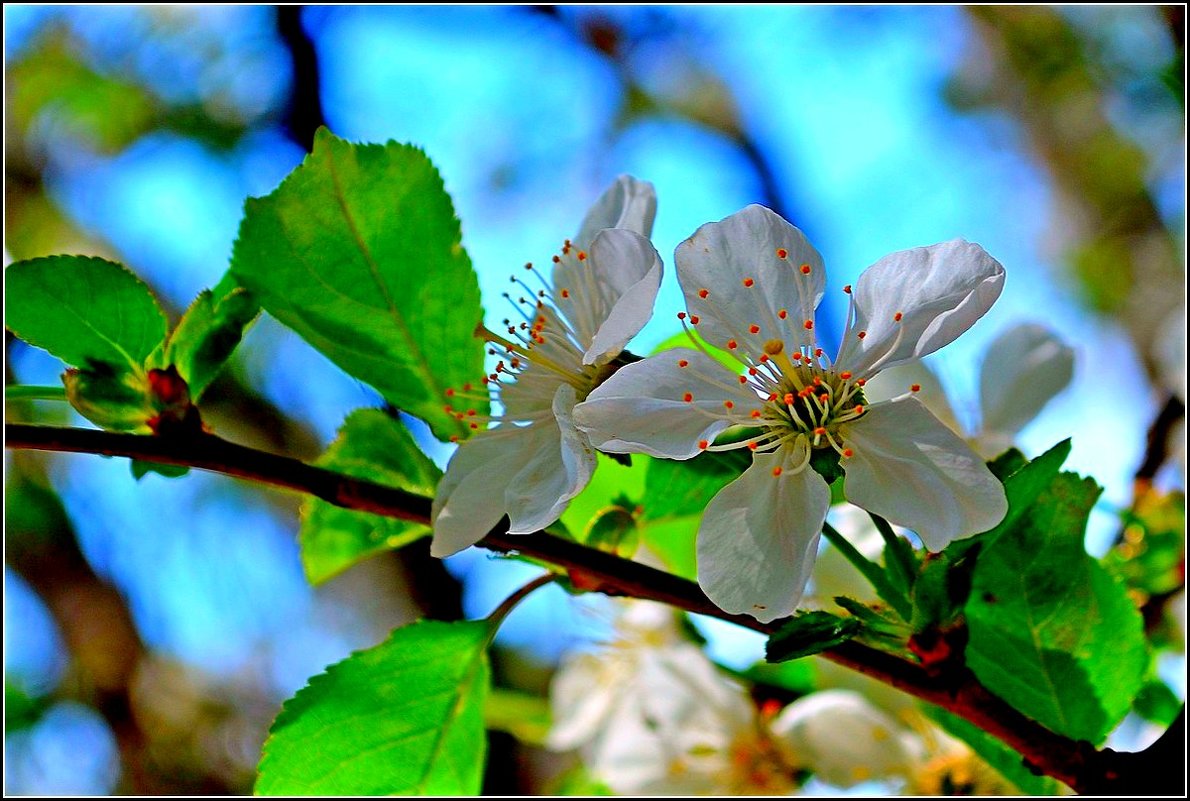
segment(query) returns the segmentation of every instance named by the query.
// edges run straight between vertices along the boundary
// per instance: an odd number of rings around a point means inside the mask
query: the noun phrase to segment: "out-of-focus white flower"
[[[505,409],[498,425],[477,434],[457,449],[438,487],[432,508],[434,531],[431,549],[434,556],[448,556],[477,542],[507,513],[512,534],[532,533],[556,521],[572,498],[586,486],[596,465],[596,455],[587,436],[573,426],[573,407],[614,370],[613,361],[650,318],[663,271],[660,258],[649,240],[657,203],[652,185],[623,175],[593,205],[574,240],[566,240],[560,253],[553,257],[552,277],[548,280],[529,263],[527,279],[541,281],[539,290],[514,277],[526,294],[513,302],[522,320],[505,320],[507,336],[484,332],[506,357],[484,381],[482,393],[470,385],[446,392],[451,403],[471,397],[487,398],[492,390]],[[477,431],[483,426],[474,410],[456,410],[449,403],[447,408]]]
[[[819,554],[811,575],[810,589],[813,599],[819,606],[828,607],[833,605],[833,599],[838,596],[847,596],[866,603],[877,601],[877,596],[871,584],[847,558],[835,547],[829,546]],[[871,561],[878,561],[883,551],[884,541],[866,512],[853,505],[845,503],[831,508],[829,517],[838,532],[853,545],[861,555]]]
[[[935,374],[922,362],[913,362],[890,369],[868,383],[867,391],[870,400],[900,396],[909,385],[921,386],[917,398],[937,417],[958,434],[966,437],[974,449],[986,458],[993,458],[1011,447],[1018,433],[1039,414],[1046,404],[1069,384],[1073,375],[1074,351],[1046,327],[1033,323],[1023,323],[1007,329],[992,341],[982,361],[979,378],[981,415],[978,429],[967,435],[958,421],[952,406]]]
[[[833,364],[816,341],[813,317],[826,285],[821,257],[800,231],[768,209],[754,205],[719,222],[706,224],[677,248],[675,259],[688,310],[678,316],[739,361],[739,373],[729,369],[701,350],[675,349],[622,368],[575,408],[575,422],[599,449],[687,460],[705,450],[751,447],[753,464],[713,498],[703,514],[698,536],[698,579],[708,596],[722,609],[768,621],[791,613],[801,601],[831,497],[827,483],[809,464],[816,452],[839,456],[849,501],[916,531],[936,551],[954,539],[989,529],[1002,519],[1007,507],[1002,486],[973,451],[909,395],[871,405],[864,398],[864,384],[880,370],[932,353],[955,339],[987,311],[1003,289],[1004,269],[979,246],[961,240],[890,254],[867,269],[855,284],[846,332]],[[759,434],[740,442],[713,446],[714,437],[732,425],[758,428]]]

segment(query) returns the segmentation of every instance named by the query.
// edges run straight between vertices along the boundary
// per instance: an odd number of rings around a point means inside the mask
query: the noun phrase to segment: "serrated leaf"
[[[765,660],[771,663],[788,661],[815,654],[848,641],[858,635],[863,627],[862,623],[854,617],[840,617],[819,610],[796,615],[770,636],[766,644]]]
[[[460,225],[436,168],[419,148],[390,142],[385,145],[354,145],[319,129],[313,151],[272,194],[248,200],[230,268],[238,281],[252,292],[263,307],[351,375],[372,385],[392,404],[427,421],[438,438],[470,434],[469,428],[443,409],[446,389],[477,381],[484,375],[483,343],[472,335],[482,318],[478,282],[461,242]],[[477,400],[469,404],[485,415],[488,404]]]
[[[203,290],[187,310],[179,323],[163,345],[154,352],[149,361],[149,367],[164,368],[172,364],[187,383],[192,401],[196,401],[222,368],[240,342],[246,330],[255,319],[261,309],[250,292],[242,288],[233,288],[221,297],[210,290]]]
[[[985,542],[991,543],[1003,532],[1013,528],[1020,517],[1051,484],[1070,452],[1072,440],[1068,439],[1057,444],[1040,456],[1023,465],[1011,457],[1011,451],[1001,458],[1009,460],[1015,468],[1010,475],[1003,479],[1008,508],[1005,518],[994,528],[979,537]]]
[[[148,287],[125,266],[99,258],[78,256],[51,256],[16,262],[5,269],[5,290],[9,293],[5,307],[5,324],[18,338],[47,351],[69,365],[84,368],[110,364],[113,371],[140,372],[146,358],[166,335],[166,317]]]
[[[1013,526],[985,545],[975,566],[966,612],[970,637],[966,652],[969,667],[986,687],[1022,712],[1058,733],[1098,744],[1131,708],[1148,662],[1142,619],[1120,583],[1086,553],[1083,545],[1088,514],[1101,490],[1092,482],[1068,473],[1058,475],[1026,511],[1017,515]]]
[[[1035,774],[1025,766],[1021,755],[998,739],[971,723],[939,707],[929,704],[922,704],[923,709],[948,733],[964,742],[990,766],[1023,793],[1032,796],[1047,796],[1059,794],[1062,785],[1053,778]]]
[[[365,479],[429,497],[433,495],[441,472],[421,451],[403,425],[380,410],[363,408],[352,413],[343,424],[335,441],[315,464],[358,478]],[[309,580],[317,585],[375,553],[402,547],[431,533],[430,526],[342,508],[309,496],[303,504],[300,538],[302,562]]]
[[[285,705],[270,729],[255,788],[257,795],[477,795],[481,787],[486,746],[483,712],[491,677],[486,648],[490,631],[488,623],[421,621],[395,630],[386,642],[348,657],[314,678]]]

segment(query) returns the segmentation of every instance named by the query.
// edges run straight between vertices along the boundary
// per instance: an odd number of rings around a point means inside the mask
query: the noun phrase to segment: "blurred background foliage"
[[[1044,321],[1076,347],[1079,359],[1074,385],[1024,434],[1027,453],[1074,435],[1072,465],[1108,487],[1087,545],[1093,553],[1143,548],[1121,511],[1142,515],[1183,486],[1185,230],[1183,7],[460,7],[26,6],[5,7],[5,260],[68,252],[118,258],[150,283],[173,317],[224,272],[245,196],[267,194],[301,159],[320,123],[350,140],[407,140],[423,146],[446,177],[492,318],[510,268],[553,251],[604,185],[623,171],[655,182],[661,204],[654,238],[668,271],[655,318],[633,348],[643,354],[672,334],[681,299],[672,272],[672,248],[700,224],[760,201],[800,226],[825,255],[832,289],[821,326],[837,336],[845,309],[838,289],[885,252],[960,236],[979,242],[1006,265],[1010,279],[1002,302],[936,366],[969,417],[981,347],[1013,321]],[[371,560],[313,591],[302,577],[295,543],[299,498],[208,475],[134,480],[121,460],[5,452],[5,782],[8,793],[242,793],[250,790],[261,741],[280,703],[320,669],[413,618],[485,614],[531,570],[470,552],[443,563],[429,559],[426,541]],[[351,409],[381,401],[273,321],[259,322],[204,403],[204,419],[229,439],[313,460]],[[559,652],[605,630],[597,598],[568,603],[551,587],[516,612],[497,641],[496,681],[510,692],[493,709],[487,790],[514,794],[556,790],[567,761],[521,742],[541,736],[542,693]],[[63,367],[45,354],[6,337],[6,383],[55,384]],[[715,657],[742,668],[759,653],[756,640],[704,626]],[[6,420],[79,424],[61,404],[5,403]],[[1185,577],[1166,535],[1159,552],[1176,585]],[[441,464],[449,452],[422,435],[427,452]],[[1176,661],[1164,671],[1183,698]]]

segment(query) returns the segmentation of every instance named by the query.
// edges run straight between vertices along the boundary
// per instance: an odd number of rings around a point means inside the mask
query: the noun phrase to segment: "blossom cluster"
[[[624,175],[604,193],[555,257],[549,276],[527,264],[522,297],[507,296],[519,315],[505,321],[505,333],[483,331],[499,361],[482,390],[504,409],[499,419],[460,445],[433,501],[434,553],[444,557],[476,542],[507,514],[510,533],[528,533],[551,525],[590,480],[597,453],[639,453],[680,460],[723,449],[750,449],[751,466],[714,496],[703,513],[697,541],[698,579],[705,592],[722,609],[768,621],[791,614],[803,597],[831,500],[829,481],[842,472],[848,501],[915,532],[931,551],[995,526],[1007,512],[1003,488],[976,451],[915,398],[920,383],[881,401],[868,396],[870,382],[883,371],[913,363],[950,343],[987,312],[1002,290],[1005,270],[981,246],[959,240],[894,253],[879,260],[844,290],[850,301],[846,331],[832,356],[819,343],[814,315],[827,287],[823,260],[801,231],[767,208],[755,205],[701,228],[678,246],[674,258],[687,309],[677,315],[691,334],[690,345],[636,361],[621,352],[649,319],[662,275],[662,260],[648,240],[657,203],[651,185]],[[729,368],[707,346],[733,360]]]

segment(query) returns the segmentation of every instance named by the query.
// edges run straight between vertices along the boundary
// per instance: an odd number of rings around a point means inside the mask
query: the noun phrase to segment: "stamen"
[[[755,324],[749,325],[749,332],[752,334],[758,334],[760,330],[759,326]]]
[[[807,275],[811,273],[811,267],[808,263],[801,265],[800,270],[802,274]]]
[[[919,384],[912,384],[910,387],[910,391],[915,393],[920,391],[921,389],[921,385]]]
[[[708,297],[709,293],[708,289],[702,288],[704,289],[699,289],[697,294],[700,298],[705,299]]]
[[[783,320],[787,318],[787,309],[780,309],[777,314],[779,318]]]
[[[814,326],[813,320],[807,320],[803,323],[803,327],[807,330],[812,330]]]
[[[693,396],[691,392],[686,392],[683,396],[683,400],[688,403],[693,401]]]
[[[749,277],[744,278],[742,282],[744,287],[751,288],[755,283],[753,278]]]
[[[700,450],[705,450],[710,446],[708,440],[703,439],[698,442],[698,446]]]
[[[857,335],[858,339],[863,340],[866,336],[866,331],[859,331]]]
[[[678,361],[678,365],[680,368],[684,368],[688,367],[689,363],[687,359],[682,359]]]
[[[774,477],[778,477],[782,474],[783,470],[782,466],[777,466],[772,469],[772,474]]]
[[[843,287],[843,292],[847,294],[852,294],[852,285],[848,284]]]
[[[787,258],[789,252],[784,248],[776,248],[776,254],[778,258],[783,259]]]
[[[901,321],[903,317],[903,313],[899,312],[895,313],[893,318],[895,322],[899,322]]]

